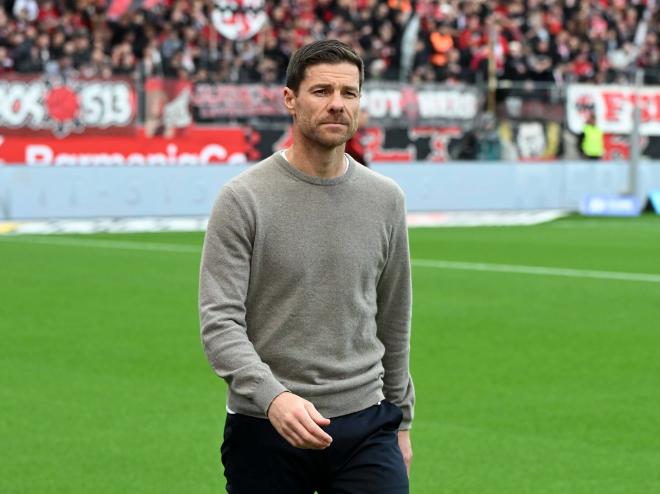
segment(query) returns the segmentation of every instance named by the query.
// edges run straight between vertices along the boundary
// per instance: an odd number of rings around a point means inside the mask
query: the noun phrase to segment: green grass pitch
[[[426,229],[410,230],[414,283],[414,310],[411,364],[418,397],[413,433],[414,457],[411,482],[413,494],[660,493],[660,217],[647,216],[636,219],[588,219],[573,217],[534,227]],[[196,300],[199,253],[203,234],[145,234],[0,237],[0,449],[0,494],[154,493],[199,494],[225,491],[218,453],[224,416],[224,384],[210,371],[200,346]],[[651,276],[627,277],[615,273],[641,273]],[[542,272],[510,266],[545,267]],[[424,263],[418,260],[441,260],[444,264]]]

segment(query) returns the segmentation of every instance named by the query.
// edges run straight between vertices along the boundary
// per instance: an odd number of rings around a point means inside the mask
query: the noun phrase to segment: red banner
[[[283,102],[283,91],[282,87],[267,86],[254,84],[243,85],[227,84],[199,83],[195,85],[191,100],[192,105],[200,121],[224,119],[229,118],[261,116],[289,116]]]
[[[76,135],[61,139],[53,137],[0,136],[0,164],[36,166],[180,166],[230,164],[246,162],[250,153],[245,137],[245,130],[239,127],[203,128],[191,127],[172,138],[158,137],[146,137],[143,129],[138,129],[136,135],[131,137],[113,136],[98,136],[93,139]]]

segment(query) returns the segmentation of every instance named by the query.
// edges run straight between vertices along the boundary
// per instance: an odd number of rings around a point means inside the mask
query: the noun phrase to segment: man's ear
[[[295,102],[296,96],[292,89],[285,87],[283,91],[284,97],[284,104],[290,114],[292,115],[294,114]]]

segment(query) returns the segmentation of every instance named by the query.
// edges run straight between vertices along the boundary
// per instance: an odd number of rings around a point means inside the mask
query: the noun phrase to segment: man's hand
[[[408,475],[410,475],[410,468],[413,456],[410,435],[408,430],[399,430],[398,433],[398,442],[404,461]]]
[[[331,444],[332,438],[320,428],[330,424],[330,420],[322,416],[316,409],[312,403],[290,392],[283,392],[272,401],[267,413],[271,423],[280,435],[295,447],[305,449],[325,449]]]

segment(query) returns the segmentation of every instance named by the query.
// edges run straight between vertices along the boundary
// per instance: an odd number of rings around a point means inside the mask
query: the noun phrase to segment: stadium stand
[[[486,80],[490,51],[494,49],[497,75],[500,80],[554,82],[617,82],[636,66],[646,68],[646,83],[656,83],[660,72],[660,53],[658,43],[658,10],[650,0],[387,0],[367,0],[265,1],[268,21],[257,35],[247,40],[232,40],[217,34],[210,21],[215,4],[210,0],[170,1],[84,0],[6,0],[0,3],[0,73],[77,73],[85,77],[109,77],[115,75],[187,77],[192,79],[225,82],[282,82],[286,60],[296,48],[313,39],[336,38],[353,44],[365,59],[368,80],[409,80],[413,82],[477,82]],[[410,71],[402,70],[402,40],[414,16],[417,20]]]

